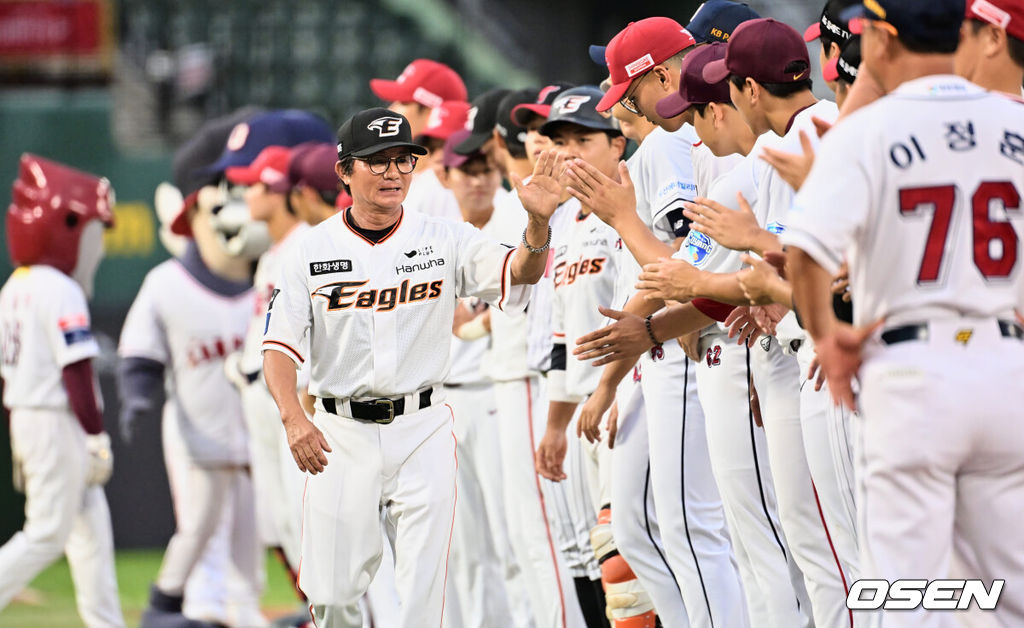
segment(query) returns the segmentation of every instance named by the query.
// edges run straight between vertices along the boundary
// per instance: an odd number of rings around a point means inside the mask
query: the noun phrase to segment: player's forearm
[[[641,266],[650,263],[657,262],[660,258],[669,257],[675,252],[672,247],[659,240],[636,213],[626,213],[621,217],[616,219],[611,226],[616,230],[630,252]]]
[[[703,328],[715,322],[715,320],[700,312],[690,303],[668,306],[651,318],[652,330],[659,342],[663,342]]]
[[[832,295],[830,291],[831,277],[829,273],[801,249],[791,246],[787,250],[787,265],[792,281],[792,300],[800,317],[801,324],[813,339],[818,340],[828,333],[836,323],[832,302]]]
[[[511,285],[534,284],[543,276],[548,257],[548,253],[546,245],[550,243],[549,238],[550,234],[549,223],[547,219],[537,217],[531,214],[529,218],[525,232],[525,238],[530,247],[545,250],[539,253],[530,251],[526,246],[520,245],[514,255],[511,268]]]
[[[574,402],[556,401],[550,401],[547,423],[547,429],[555,431],[565,432],[572,418],[578,404]]]
[[[777,235],[766,230],[762,229],[757,232],[747,248],[751,251],[763,257],[767,251],[781,251],[782,247]]]
[[[295,366],[291,359],[276,350],[268,350],[264,352],[263,368],[266,384],[278,408],[283,420],[293,416],[305,415],[297,392],[297,378]]]
[[[693,290],[696,297],[703,297],[734,305],[749,305],[749,301],[745,296],[736,278],[737,273],[719,273],[701,272],[694,283]]]
[[[613,395],[615,389],[623,379],[636,364],[638,357],[635,358],[619,360],[605,365],[603,369],[599,386],[611,391]]]

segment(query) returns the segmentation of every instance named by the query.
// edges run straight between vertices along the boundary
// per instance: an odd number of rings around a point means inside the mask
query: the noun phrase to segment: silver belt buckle
[[[387,408],[388,418],[378,419],[374,419],[373,423],[382,424],[388,424],[392,423],[395,417],[394,403],[393,400],[384,398],[385,399],[375,399],[372,403],[376,406]]]

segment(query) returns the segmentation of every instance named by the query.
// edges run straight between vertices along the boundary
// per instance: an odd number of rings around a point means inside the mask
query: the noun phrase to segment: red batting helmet
[[[6,219],[8,250],[15,266],[38,264],[50,265],[70,275],[77,264],[80,236],[85,226],[91,219],[99,220],[109,227],[113,225],[113,191],[108,180],[25,152],[20,159],[19,177],[12,186],[12,199]]]

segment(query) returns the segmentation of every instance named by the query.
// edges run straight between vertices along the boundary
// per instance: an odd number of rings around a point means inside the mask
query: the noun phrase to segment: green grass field
[[[0,612],[0,626],[7,628],[67,628],[84,626],[75,609],[74,591],[67,562],[62,559],[43,572],[31,583],[29,596],[36,599],[16,600]],[[163,554],[162,550],[123,550],[116,553],[116,566],[122,609],[128,626],[138,626],[141,614],[147,602],[149,586],[156,576]],[[262,601],[264,612],[271,619],[296,612],[300,607],[284,569],[275,557],[268,554],[266,562],[267,584]]]

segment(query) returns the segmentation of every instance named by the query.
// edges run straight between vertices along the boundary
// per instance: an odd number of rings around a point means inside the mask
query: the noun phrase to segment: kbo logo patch
[[[394,136],[398,134],[403,121],[402,118],[386,116],[371,121],[367,126],[368,130],[376,131],[380,138]]]

